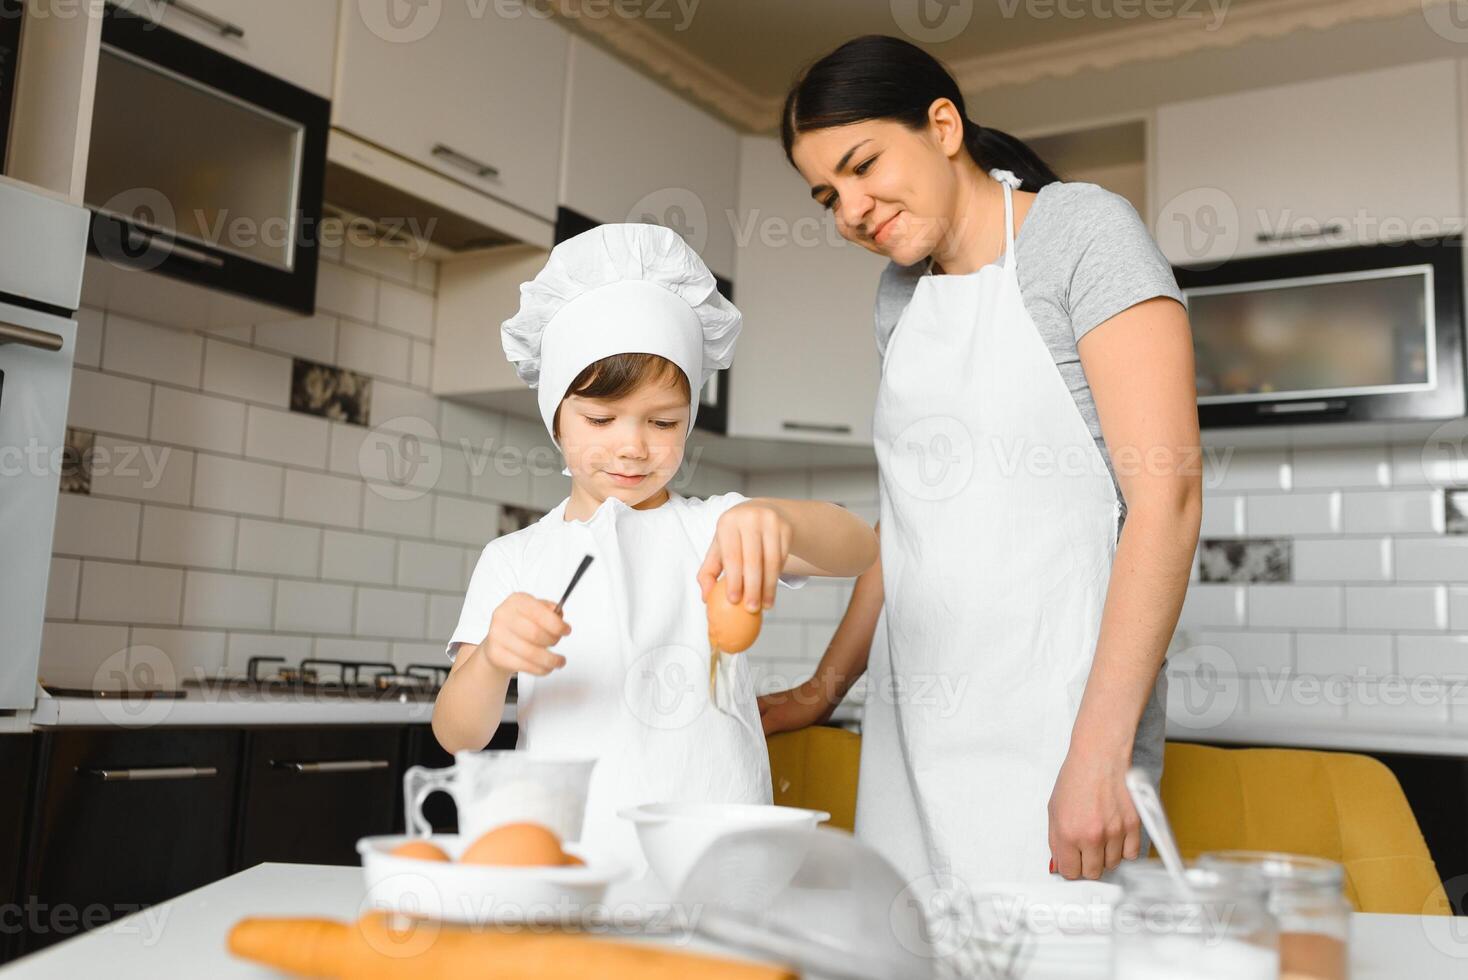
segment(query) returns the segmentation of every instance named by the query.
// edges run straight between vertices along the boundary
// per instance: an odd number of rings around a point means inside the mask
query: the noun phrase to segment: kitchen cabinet
[[[1156,113],[1154,234],[1163,252],[1174,264],[1215,263],[1229,258],[1310,247],[1368,243],[1444,234],[1462,228],[1458,61],[1437,60],[1158,106]],[[1318,231],[1340,228],[1322,239]]]
[[[648,221],[668,226],[683,235],[713,271],[727,278],[734,276],[735,230],[731,220],[737,208],[739,136],[733,128],[581,38],[572,37],[568,73],[566,144],[562,158],[560,204],[600,222]]]
[[[391,832],[401,790],[403,729],[393,726],[339,728],[259,729],[248,734],[237,867],[246,868],[265,861],[355,865],[360,862],[354,846],[360,837]]]
[[[0,796],[0,909],[18,909],[23,907],[21,881],[23,849],[28,804],[32,798],[32,755],[36,739],[31,734],[0,734],[0,784],[5,790]],[[12,921],[0,920],[0,964],[18,955],[19,937]]]
[[[186,3],[161,2],[157,0],[111,0],[118,6],[268,73],[329,99],[331,95],[333,58],[337,33],[339,0],[190,0]],[[353,0],[347,5],[354,10],[359,5]]]
[[[873,307],[879,276],[887,260],[842,239],[828,215],[809,197],[808,186],[786,159],[777,139],[750,135],[741,138],[738,224],[741,238],[736,261],[737,303],[745,317],[730,376],[728,435],[843,445],[870,445],[872,414],[879,373],[873,326]]]
[[[42,917],[41,928],[26,928],[22,935],[22,951],[32,951],[150,904],[155,904],[222,877],[231,870],[231,832],[238,802],[240,732],[218,729],[153,728],[148,730],[70,729],[41,735],[36,771],[41,782],[35,799],[22,893]]]
[[[342,130],[545,219],[554,220],[558,187],[568,37],[564,28],[525,5],[503,10],[494,4],[446,3],[406,5],[407,17],[398,17],[399,4],[344,4],[339,33],[333,124]]]

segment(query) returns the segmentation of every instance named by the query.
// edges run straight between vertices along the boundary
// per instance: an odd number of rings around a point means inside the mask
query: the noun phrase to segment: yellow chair
[[[796,731],[772,735],[767,741],[776,804],[822,810],[832,814],[828,825],[851,831],[854,827],[854,822],[860,755],[860,736],[841,728],[814,726]]]
[[[1452,912],[1437,871],[1406,798],[1391,770],[1375,759],[1351,753],[1274,749],[1226,749],[1171,742],[1166,745],[1161,795],[1185,859],[1209,850],[1232,849],[1278,851],[1325,857],[1345,865],[1347,898],[1361,912],[1448,915]]]

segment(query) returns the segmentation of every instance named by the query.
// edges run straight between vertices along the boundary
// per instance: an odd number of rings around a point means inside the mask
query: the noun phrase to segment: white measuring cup
[[[456,752],[454,765],[439,770],[415,765],[404,774],[405,811],[411,835],[427,836],[432,829],[421,813],[424,802],[433,792],[447,792],[456,802],[460,838],[470,842],[489,830],[508,823],[538,822],[554,832],[563,842],[580,840],[589,782],[595,759],[538,758],[516,750],[463,751]]]

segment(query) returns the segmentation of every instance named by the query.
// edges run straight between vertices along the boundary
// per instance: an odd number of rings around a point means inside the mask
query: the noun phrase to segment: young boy
[[[454,666],[434,705],[433,729],[447,750],[483,749],[500,723],[509,679],[517,675],[518,749],[556,758],[595,758],[582,839],[584,846],[642,865],[633,827],[616,816],[622,807],[654,802],[771,803],[769,763],[748,662],[734,656],[716,706],[709,698],[706,597],[715,586],[752,611],[773,606],[777,580],[796,588],[810,575],[854,576],[869,568],[879,553],[874,530],[836,504],[725,494],[701,500],[669,492],[666,485],[679,469],[704,379],[730,363],[742,317],[716,290],[713,275],[678,235],[655,224],[603,225],[558,245],[537,277],[521,286],[521,310],[502,325],[503,346],[522,380],[537,389],[540,412],[573,477],[570,496],[534,525],[489,542],[477,563],[448,651]],[[594,559],[559,615],[554,605],[586,554]]]

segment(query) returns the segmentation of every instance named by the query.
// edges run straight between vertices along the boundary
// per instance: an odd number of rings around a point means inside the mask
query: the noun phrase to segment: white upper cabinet
[[[560,204],[601,222],[650,221],[678,230],[717,274],[733,277],[734,239],[730,218],[736,208],[739,137],[734,129],[580,38],[572,38],[569,77],[567,141],[563,157]]]
[[[787,161],[777,139],[749,136],[741,138],[738,248],[735,275],[735,300],[745,317],[730,376],[729,435],[844,445],[869,445],[879,366],[874,337],[873,308],[879,277],[886,260],[840,238],[830,219],[810,197],[807,184]]]
[[[1155,234],[1163,253],[1175,264],[1205,263],[1284,250],[1377,242],[1454,233],[1462,228],[1458,62],[1438,60],[1159,106],[1156,117]]]
[[[168,4],[152,0],[115,0],[117,6],[161,23],[165,27],[325,98],[331,98],[333,54],[337,32],[339,0],[190,0],[182,4]],[[359,0],[349,0],[349,5],[355,9]]]
[[[554,219],[557,200],[568,38],[564,28],[524,5],[456,3],[403,4],[349,0],[342,9],[333,118],[334,126],[550,221]]]

